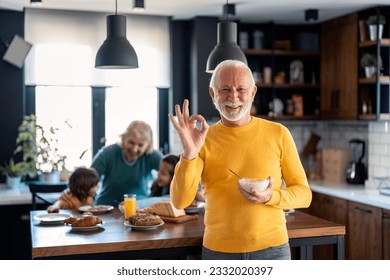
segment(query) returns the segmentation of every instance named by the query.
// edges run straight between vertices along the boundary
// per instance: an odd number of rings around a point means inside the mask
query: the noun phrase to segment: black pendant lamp
[[[117,0],[116,1],[116,8],[115,15],[111,15],[107,16],[107,37],[99,49],[96,56],[95,63],[95,68],[104,69],[131,69],[138,68],[138,60],[137,55],[134,49],[126,37],[126,16],[122,15],[117,15]]]
[[[243,62],[247,65],[247,60],[243,52],[237,43],[237,23],[232,21],[225,20],[218,23],[217,36],[217,44],[212,51],[209,56],[207,62],[206,68],[206,72],[212,73],[217,65],[221,62],[225,60],[238,60]],[[224,8],[226,19],[228,16],[228,14]]]

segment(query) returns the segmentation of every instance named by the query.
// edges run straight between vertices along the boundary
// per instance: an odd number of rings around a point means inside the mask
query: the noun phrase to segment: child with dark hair
[[[76,209],[84,205],[94,205],[94,198],[97,192],[98,188],[99,180],[99,176],[97,172],[92,168],[79,167],[72,173],[69,179],[68,189],[63,192],[58,200],[52,205],[47,208],[47,211],[50,213],[59,211],[59,209]]]
[[[164,156],[160,163],[158,172],[156,180],[153,183],[151,187],[151,191],[150,196],[152,197],[168,195],[169,194],[170,184],[172,180],[174,174],[174,170],[176,165],[179,160],[178,156],[171,154],[167,154],[169,155]]]

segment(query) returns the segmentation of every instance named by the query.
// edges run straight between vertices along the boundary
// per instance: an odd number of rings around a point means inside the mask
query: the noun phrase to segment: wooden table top
[[[61,225],[42,225],[38,221],[34,220],[34,216],[47,213],[42,210],[30,212],[31,233],[32,243],[32,258],[45,258],[59,256],[69,256],[74,255],[131,251],[181,247],[202,246],[203,235],[204,231],[203,214],[199,215],[198,219],[179,224],[167,223],[157,229],[148,231],[138,231],[127,228],[124,224],[124,217],[115,207],[114,211],[107,214],[99,215],[104,222],[103,228],[95,231],[81,232],[73,232],[69,226]],[[299,238],[320,236],[345,235],[345,226],[333,223],[298,211],[294,213],[287,216],[287,223],[288,233],[290,238]],[[77,217],[81,215],[78,211],[61,210],[61,213],[70,214]]]

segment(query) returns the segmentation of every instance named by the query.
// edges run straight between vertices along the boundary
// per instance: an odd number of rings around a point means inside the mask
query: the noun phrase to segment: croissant
[[[67,225],[68,224],[72,225],[72,227],[87,227],[94,226],[98,224],[102,224],[104,222],[98,217],[93,215],[87,214],[88,215],[83,215],[82,217],[77,219],[77,218],[72,217],[68,218],[64,221]]]
[[[66,224],[69,224],[70,225],[77,221],[77,218],[74,217],[70,217],[64,220],[65,225]]]

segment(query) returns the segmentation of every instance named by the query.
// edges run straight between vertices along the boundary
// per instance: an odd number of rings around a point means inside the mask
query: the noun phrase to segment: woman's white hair
[[[238,60],[225,60],[223,61],[217,65],[213,72],[209,85],[213,90],[216,94],[218,92],[216,86],[216,77],[218,77],[220,71],[226,68],[239,68],[246,69],[251,80],[251,87],[252,89],[255,85],[255,81],[253,77],[251,69],[243,62]]]
[[[120,135],[121,137],[121,145],[123,144],[124,138],[128,136],[133,134],[148,141],[148,146],[146,152],[148,154],[150,154],[153,150],[153,133],[152,129],[149,124],[143,121],[137,120],[132,122],[131,122],[129,126],[126,128],[125,132]]]

